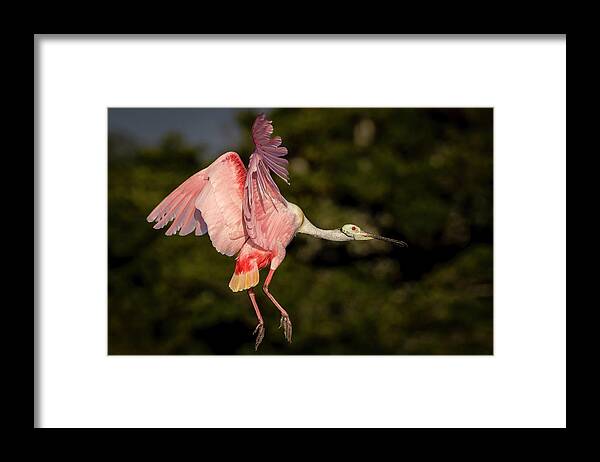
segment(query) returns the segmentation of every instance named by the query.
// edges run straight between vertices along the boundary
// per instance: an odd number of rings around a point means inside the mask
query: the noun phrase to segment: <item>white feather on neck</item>
[[[297,233],[301,233],[306,234],[322,239],[332,241],[351,241],[355,239],[346,235],[339,229],[330,229],[328,230],[319,228],[315,226],[304,216],[301,226],[298,228]]]

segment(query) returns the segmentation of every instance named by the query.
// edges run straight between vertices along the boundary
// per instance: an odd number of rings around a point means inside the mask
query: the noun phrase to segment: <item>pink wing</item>
[[[256,119],[252,128],[252,135],[255,145],[255,150],[250,158],[244,193],[243,210],[244,227],[249,237],[259,246],[266,249],[272,249],[273,245],[272,227],[275,214],[280,213],[287,214],[287,202],[280,192],[270,173],[273,172],[289,184],[287,167],[288,161],[282,157],[288,154],[287,148],[281,146],[282,139],[278,136],[271,138],[273,131],[272,122],[266,119],[265,114],[260,114]]]
[[[229,152],[222,155],[209,166],[190,177],[166,197],[147,217],[148,222],[156,221],[154,229],[161,229],[173,219],[172,225],[164,233],[168,236],[175,234],[186,235],[194,231],[196,236],[208,233],[213,245],[220,253],[231,256],[237,253],[247,239],[242,222],[242,206],[246,176],[246,169],[238,154],[234,152]]]

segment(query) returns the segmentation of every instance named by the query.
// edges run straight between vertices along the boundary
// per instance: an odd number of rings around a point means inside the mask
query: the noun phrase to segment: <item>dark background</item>
[[[108,208],[109,354],[403,354],[438,355],[493,354],[493,109],[456,109],[109,109],[108,159],[109,163]],[[300,206],[316,226],[335,229],[346,223],[408,242],[407,249],[376,241],[342,243],[323,241],[299,234],[287,248],[287,257],[275,274],[270,290],[290,314],[294,329],[293,343],[287,344],[278,328],[280,315],[260,289],[257,293],[267,332],[259,352],[255,353],[252,333],[257,321],[246,292],[233,294],[228,287],[235,260],[215,252],[207,236],[166,237],[163,230],[153,230],[145,216],[174,188],[225,151],[236,150],[246,163],[252,151],[250,129],[255,116],[265,110],[289,151],[291,187],[276,178],[284,197]]]

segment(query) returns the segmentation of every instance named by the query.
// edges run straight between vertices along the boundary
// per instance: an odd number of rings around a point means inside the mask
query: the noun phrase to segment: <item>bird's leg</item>
[[[265,331],[263,319],[256,301],[256,297],[253,288],[248,289],[248,294],[253,306],[257,316],[259,323],[256,327],[253,333],[257,335],[256,340],[255,347],[255,351],[257,350],[265,335]]]
[[[264,283],[263,288],[264,292],[278,309],[282,316],[280,322],[279,328],[283,327],[284,335],[287,341],[291,343],[292,337],[292,324],[288,314],[285,309],[281,306],[271,293],[270,293],[268,288],[272,278],[275,270],[270,269],[269,273]]]

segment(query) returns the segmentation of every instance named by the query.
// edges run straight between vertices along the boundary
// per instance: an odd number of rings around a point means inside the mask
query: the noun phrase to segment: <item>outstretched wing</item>
[[[215,250],[230,257],[238,252],[246,240],[242,219],[242,206],[246,176],[246,169],[238,154],[234,152],[228,152],[219,157],[208,167],[194,174],[167,196],[147,217],[148,222],[156,221],[154,229],[161,229],[173,219],[172,225],[164,233],[168,236],[175,234],[186,235],[194,231],[196,236],[208,233]]]
[[[273,172],[289,184],[287,167],[288,161],[283,158],[288,153],[287,148],[281,146],[282,140],[279,136],[271,138],[273,131],[272,122],[266,119],[265,114],[260,114],[256,119],[252,128],[252,135],[255,146],[255,150],[250,159],[246,178],[243,205],[243,212],[244,226],[247,234],[255,243],[264,248],[268,248],[269,221],[274,213],[287,209],[287,202],[280,192],[270,173]]]

